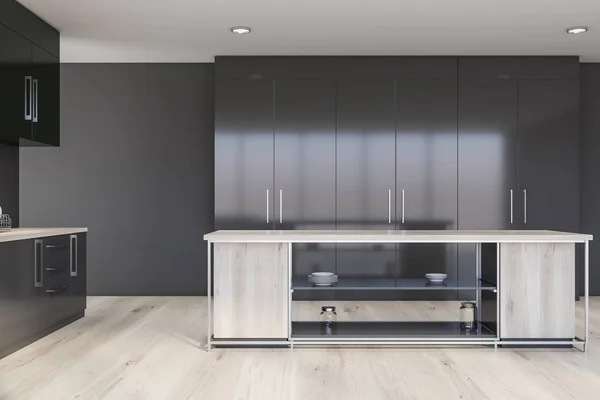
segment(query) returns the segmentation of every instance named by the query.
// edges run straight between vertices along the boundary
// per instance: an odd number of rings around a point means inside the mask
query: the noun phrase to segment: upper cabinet
[[[55,29],[13,0],[0,0],[0,142],[16,145],[29,146],[51,145],[57,147],[60,143],[60,131],[59,108],[60,99],[59,90],[60,73],[59,68],[59,33]]]

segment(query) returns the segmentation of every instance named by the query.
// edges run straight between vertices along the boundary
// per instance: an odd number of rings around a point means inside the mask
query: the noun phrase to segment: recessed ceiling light
[[[575,34],[584,33],[588,31],[588,27],[582,26],[578,26],[576,27],[572,27],[567,29],[566,32],[569,34]]]
[[[250,27],[240,26],[234,26],[236,27],[232,27],[231,30],[232,33],[241,35],[248,34],[251,32],[251,28]]]

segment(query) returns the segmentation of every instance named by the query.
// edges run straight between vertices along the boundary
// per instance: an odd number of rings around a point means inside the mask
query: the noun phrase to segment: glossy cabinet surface
[[[19,143],[19,138],[27,138],[31,136],[32,92],[31,64],[32,44],[15,32],[0,24],[0,141],[14,145]]]
[[[520,81],[518,89],[519,121],[519,164],[520,186],[518,200],[522,209],[522,221],[524,229],[545,229],[565,231],[577,231],[579,227],[579,86],[578,80],[563,80],[551,81],[542,80],[538,81]]]
[[[395,212],[396,191],[395,186],[395,91],[393,79],[339,79],[337,86],[337,109],[336,184],[337,188],[336,215],[337,230],[381,230],[394,229],[396,217]],[[370,244],[338,244],[337,259],[338,275],[360,278],[394,278],[397,274],[395,245],[391,244],[374,246]]]
[[[282,80],[275,80],[274,102],[274,223],[275,229],[316,229],[331,230],[335,229],[336,199],[336,130],[335,111],[336,93],[334,80]],[[335,244],[305,245],[299,244],[293,248],[295,272],[306,275],[314,271],[334,271],[336,261]]]
[[[60,146],[60,68],[59,59],[36,45],[33,45],[32,70],[32,74],[34,81],[34,104],[31,140],[37,143],[41,143],[54,146]]]
[[[273,177],[274,171],[273,92],[273,80],[239,80],[217,79],[215,91],[216,108],[215,113],[215,229],[273,229],[274,203]]]
[[[86,248],[86,234],[76,234],[77,250],[72,254],[78,254],[77,274],[71,275],[71,251],[70,236],[59,236],[28,240],[0,243],[0,307],[0,327],[3,333],[0,337],[0,358],[83,316],[86,306],[87,285]]]
[[[520,228],[521,214],[518,205],[519,200],[518,185],[518,153],[519,149],[518,124],[517,82],[508,80],[476,80],[474,81],[461,81],[459,85],[458,102],[458,201],[459,229],[516,229]]]

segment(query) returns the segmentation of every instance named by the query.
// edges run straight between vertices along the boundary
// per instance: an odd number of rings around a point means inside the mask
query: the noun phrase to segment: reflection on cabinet
[[[1,317],[0,322],[0,358],[7,355],[83,316],[86,306],[86,233],[7,242],[0,243],[0,313]]]
[[[273,199],[273,80],[237,80],[217,79],[216,84],[215,135],[215,223],[216,229],[272,229],[274,212]]]
[[[314,229],[335,230],[336,196],[336,172],[335,168],[336,150],[335,109],[336,93],[334,80],[275,80],[274,100],[274,198],[274,229]],[[307,275],[314,271],[333,270],[336,264],[334,244],[313,245],[299,244],[295,246],[293,263],[300,274]]]
[[[393,79],[339,79],[337,85],[337,120],[336,173],[337,196],[336,201],[336,221],[338,229],[352,229],[383,230],[394,229],[395,221],[395,91]],[[393,278],[397,275],[395,244],[377,245],[377,251],[373,251],[373,244],[339,244],[337,255],[338,273],[357,278]]]
[[[518,89],[519,119],[519,167],[520,189],[519,198],[522,209],[522,225],[524,229],[544,229],[564,231],[578,231],[579,227],[579,85],[577,80],[541,80],[537,81],[520,81]]]

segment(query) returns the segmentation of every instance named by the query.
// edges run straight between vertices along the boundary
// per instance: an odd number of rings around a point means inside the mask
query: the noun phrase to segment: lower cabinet
[[[86,233],[60,236],[0,243],[0,339],[0,358],[7,355],[83,316],[86,306]]]
[[[289,306],[288,244],[280,243],[214,243],[214,337],[218,339],[269,339],[288,338],[289,326],[288,318]]]
[[[573,300],[575,295],[575,243],[502,243],[500,253],[500,313],[501,317],[500,328],[500,338],[505,339],[572,339],[575,335],[575,304]]]

